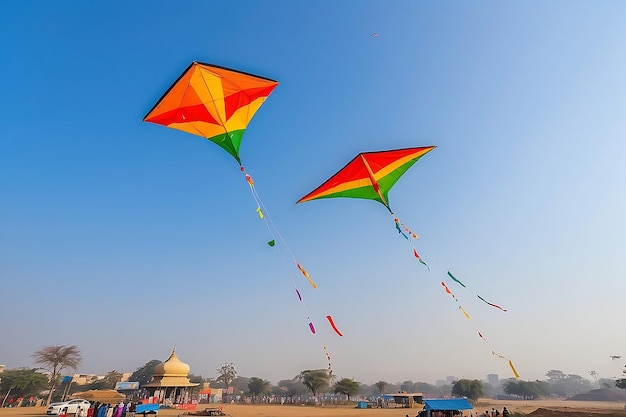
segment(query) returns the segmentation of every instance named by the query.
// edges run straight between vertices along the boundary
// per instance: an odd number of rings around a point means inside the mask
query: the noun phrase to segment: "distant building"
[[[446,381],[442,379],[438,379],[440,380],[436,380],[435,384],[438,388],[439,387],[446,385]]]
[[[487,382],[495,388],[499,386],[500,386],[500,382],[498,374],[489,374],[485,377],[487,377]]]
[[[72,374],[72,382],[78,385],[84,385],[99,381],[105,378],[105,375],[87,374]],[[127,372],[122,374],[120,382],[127,382],[132,374],[133,373]]]
[[[99,376],[95,374],[73,374],[72,377],[72,382],[78,385],[84,385],[88,384],[104,379],[104,376]]]

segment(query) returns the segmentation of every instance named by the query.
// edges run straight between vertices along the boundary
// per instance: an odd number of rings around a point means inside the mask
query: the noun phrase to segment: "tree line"
[[[235,396],[249,396],[253,402],[270,395],[292,399],[310,394],[315,398],[321,393],[330,393],[344,397],[348,401],[359,395],[366,397],[374,397],[397,392],[419,392],[430,397],[441,397],[451,395],[468,398],[472,402],[483,396],[494,397],[504,395],[510,398],[533,399],[551,396],[567,397],[586,392],[598,387],[626,389],[626,379],[602,379],[592,382],[578,375],[566,374],[559,370],[551,370],[546,373],[547,380],[541,381],[503,380],[501,385],[496,387],[479,380],[460,379],[449,385],[437,386],[422,382],[406,381],[394,384],[381,380],[372,385],[364,384],[349,378],[338,379],[327,369],[303,370],[293,378],[281,380],[275,386],[261,377],[239,377],[233,363],[225,363],[217,367],[215,378],[205,378],[200,375],[189,374],[190,381],[198,384],[206,383],[215,388],[232,388]],[[8,400],[34,396],[39,397],[45,391],[46,405],[78,390],[85,391],[92,389],[113,389],[123,376],[115,370],[79,386],[66,382],[67,386],[63,386],[61,376],[64,371],[77,368],[83,360],[80,351],[76,345],[63,346],[47,346],[31,355],[39,368],[6,369],[0,376],[0,393],[3,407]],[[154,369],[161,361],[153,359],[137,369],[130,377],[130,381],[146,384],[151,380]]]

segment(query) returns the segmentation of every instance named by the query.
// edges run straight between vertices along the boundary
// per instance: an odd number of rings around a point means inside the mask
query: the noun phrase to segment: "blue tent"
[[[454,410],[464,410],[473,409],[473,407],[470,403],[466,398],[451,398],[449,399],[424,399],[424,409],[427,410],[439,411]]]

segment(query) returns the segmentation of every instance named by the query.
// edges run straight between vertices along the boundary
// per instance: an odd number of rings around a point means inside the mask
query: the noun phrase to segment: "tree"
[[[415,392],[415,384],[413,381],[409,380],[407,380],[402,383],[400,387],[401,391],[410,393]]]
[[[389,385],[389,383],[383,380],[377,381],[374,385],[379,389],[381,396],[384,395],[385,388]]]
[[[551,370],[546,373],[546,375],[551,383],[552,382],[558,382],[563,380],[567,378],[566,374],[559,370]]]
[[[135,372],[130,376],[129,381],[133,382],[137,382],[141,385],[145,384],[151,381],[154,371],[155,367],[162,362],[156,359],[153,359],[146,363],[141,367],[137,368]]]
[[[117,383],[121,381],[123,374],[114,370],[107,373],[103,378],[93,380],[84,387],[84,389],[89,390],[109,390],[114,389]]]
[[[251,377],[248,384],[248,389],[254,400],[257,396],[262,395],[268,394],[270,392],[271,388],[270,382],[256,377]]]
[[[446,389],[427,383],[423,382],[415,382],[415,392],[422,392],[425,396],[438,397],[444,397],[450,395],[450,387],[445,385]]]
[[[331,375],[327,369],[317,369],[315,370],[305,370],[300,373],[297,377],[312,393],[314,397],[321,391],[329,387],[331,378]]]
[[[200,376],[202,375],[197,375],[193,374],[189,373],[191,374],[188,374],[188,378],[191,383],[196,383],[200,384],[204,382],[206,382],[204,377]]]
[[[360,384],[352,379],[347,378],[343,378],[337,382],[334,386],[333,391],[335,393],[346,395],[348,397],[348,401],[350,401],[350,397],[355,395],[359,392]]]
[[[237,376],[231,382],[229,387],[233,387],[233,393],[237,394],[247,392],[247,389],[250,378],[247,377]]]
[[[594,384],[597,384],[598,380],[598,375],[597,371],[593,370],[591,371],[589,371],[589,373],[592,377],[594,380]]]
[[[608,389],[615,387],[615,380],[608,378],[599,378],[598,381],[598,385],[602,388],[610,388]]]
[[[590,381],[578,375],[572,374],[564,374],[555,380],[551,379],[550,390],[552,394],[561,397],[567,397],[587,392],[593,389],[593,385]]]
[[[277,394],[289,397],[292,400],[294,396],[304,394],[307,390],[306,386],[296,379],[292,379],[288,380],[283,380],[279,381],[276,388]]]
[[[505,393],[518,396],[524,399],[535,399],[549,395],[549,388],[547,383],[543,381],[518,381],[512,380],[506,382],[503,387]]]
[[[52,345],[46,346],[32,355],[36,363],[41,365],[50,372],[49,384],[49,391],[46,404],[50,403],[55,388],[63,369],[76,369],[80,363],[82,359],[81,353],[77,346],[73,345]]]
[[[0,392],[6,391],[4,398],[0,407],[4,406],[4,400],[10,396],[23,397],[34,395],[36,395],[48,386],[48,376],[37,371],[37,369],[32,369],[22,368],[20,369],[5,370],[2,374],[2,378],[0,384]]]
[[[476,380],[461,379],[454,383],[452,387],[452,394],[461,397],[466,397],[470,402],[474,404],[483,394],[483,388],[482,381]]]
[[[123,374],[115,370],[112,370],[107,373],[103,379],[103,381],[105,381],[107,389],[114,389],[117,383],[121,381],[123,376]]]
[[[615,385],[617,388],[624,389],[626,390],[626,379],[619,379],[615,381]]]
[[[217,382],[222,382],[227,389],[238,374],[233,363],[225,363],[220,365],[220,367],[216,369],[217,376],[216,379]]]

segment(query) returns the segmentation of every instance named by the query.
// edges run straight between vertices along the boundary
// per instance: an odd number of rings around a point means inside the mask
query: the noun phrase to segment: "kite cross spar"
[[[256,190],[254,182],[242,164],[239,151],[243,135],[253,116],[278,84],[275,80],[219,66],[194,61],[156,103],[143,120],[206,138],[221,147],[237,161],[254,198],[257,205],[256,212],[265,223],[272,238],[267,244],[274,248],[277,240],[284,245],[300,273],[308,280],[312,287],[316,289],[316,285],[307,272],[300,264],[272,221]],[[309,314],[300,292],[296,287],[297,296]],[[315,329],[309,317],[307,319],[311,332],[315,334]],[[326,317],[335,331],[340,335],[331,318]]]

